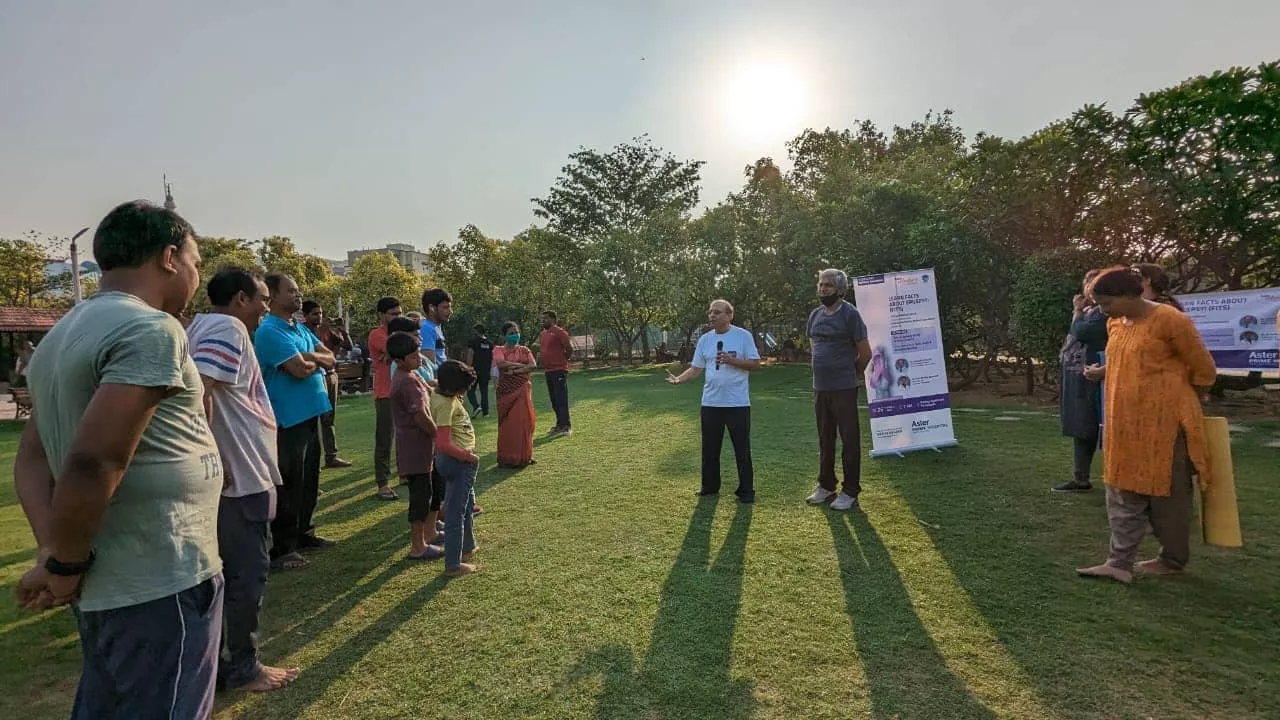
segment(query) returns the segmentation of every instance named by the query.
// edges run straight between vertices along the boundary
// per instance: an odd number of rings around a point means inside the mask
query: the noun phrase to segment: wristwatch
[[[91,567],[95,559],[95,554],[91,551],[87,559],[83,561],[74,563],[64,563],[59,561],[52,556],[47,559],[44,566],[47,571],[54,575],[66,577],[81,575],[85,574]]]

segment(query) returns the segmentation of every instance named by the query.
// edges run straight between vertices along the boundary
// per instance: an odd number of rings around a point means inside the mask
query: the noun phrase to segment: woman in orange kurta
[[[518,468],[533,464],[533,437],[535,421],[530,374],[536,367],[536,362],[529,348],[520,344],[521,337],[519,325],[509,321],[501,328],[505,344],[500,355],[495,354],[495,363],[499,371],[499,381],[497,386],[498,426],[497,459],[500,468]]]
[[[1105,378],[1103,452],[1109,524],[1111,528],[1111,552],[1105,564],[1079,570],[1081,575],[1111,578],[1126,583],[1132,581],[1132,573],[1162,575],[1180,572],[1188,561],[1193,473],[1204,488],[1211,482],[1200,397],[1216,380],[1216,366],[1191,320],[1173,307],[1143,298],[1142,274],[1131,268],[1115,268],[1102,272],[1091,285],[1091,295],[1109,318],[1105,368],[1095,365],[1085,369],[1086,377],[1097,380]],[[1149,522],[1162,547],[1159,557],[1135,564],[1136,554]]]

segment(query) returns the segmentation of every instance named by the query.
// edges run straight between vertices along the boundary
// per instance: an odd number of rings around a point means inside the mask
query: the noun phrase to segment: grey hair
[[[722,299],[717,299],[712,301],[709,305],[709,307],[713,307],[717,305],[723,305],[731,316],[735,313],[733,305],[728,300]]]
[[[834,283],[838,292],[842,294],[848,291],[848,277],[844,270],[829,268],[821,271],[818,276],[818,280],[829,279]]]

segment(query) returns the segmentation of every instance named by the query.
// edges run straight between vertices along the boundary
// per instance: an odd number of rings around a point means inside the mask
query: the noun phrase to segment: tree
[[[236,238],[212,237],[197,237],[197,245],[200,251],[202,262],[200,270],[200,285],[186,311],[188,315],[204,312],[208,312],[211,308],[207,293],[208,282],[217,271],[223,268],[233,266],[260,271],[259,258],[247,240]]]
[[[366,333],[377,325],[376,302],[387,295],[399,299],[404,310],[421,310],[420,301],[423,289],[421,279],[402,266],[393,255],[382,253],[371,253],[360,258],[349,271],[345,281],[341,286],[344,304],[350,315],[352,333],[358,336]]]
[[[310,288],[328,282],[333,277],[331,269],[325,260],[316,256],[298,252],[290,238],[279,236],[272,236],[261,240],[257,253],[260,265],[270,272],[279,272],[292,276],[305,293]]]
[[[871,121],[862,121],[852,130],[835,130],[829,127],[822,131],[806,130],[786,145],[793,167],[789,174],[790,181],[798,190],[819,203],[838,201],[848,196],[854,186],[872,173],[888,154],[888,140]]]
[[[560,257],[562,269],[570,272],[582,291],[582,318],[593,326],[609,329],[629,363],[633,345],[638,338],[647,357],[649,327],[662,315],[667,297],[661,290],[664,275],[669,271],[685,223],[698,200],[701,160],[682,161],[654,146],[645,135],[603,153],[584,148],[574,153],[545,198],[534,198],[535,216],[548,220],[547,230],[554,234],[542,239],[551,257]],[[563,236],[571,245],[553,240]]]
[[[533,199],[535,216],[548,220],[548,227],[581,243],[600,242],[615,231],[638,232],[656,213],[671,211],[686,216],[698,203],[701,161],[683,161],[653,145],[645,134],[604,153],[583,148],[574,153],[546,197]]]
[[[1251,68],[1235,68],[1186,81],[1176,87],[1142,95],[1125,116],[1128,156],[1172,211],[1163,215],[1163,232],[1177,239],[1174,259],[1187,260],[1187,281],[1205,289],[1280,285],[1280,60]]]
[[[616,340],[624,362],[631,363],[635,341],[640,340],[643,358],[649,358],[649,329],[658,321],[665,306],[664,281],[672,269],[674,252],[685,243],[684,220],[673,213],[655,216],[636,230],[615,230],[594,244],[582,269],[583,317],[590,326],[608,329]]]
[[[22,239],[0,239],[0,303],[12,306],[38,306],[46,301],[45,294],[50,284],[46,275],[47,255],[47,246],[36,233],[29,233]]]
[[[472,326],[479,323],[491,329],[508,320],[525,325],[525,310],[512,301],[502,284],[514,273],[504,259],[507,246],[503,241],[488,237],[475,225],[468,225],[459,230],[457,243],[436,245],[428,251],[434,283],[450,293],[455,307],[454,314],[445,335],[469,338]]]
[[[1080,292],[1084,273],[1097,266],[1097,258],[1088,252],[1079,250],[1060,250],[1035,254],[1022,263],[1018,271],[1012,294],[1011,335],[1014,342],[1025,356],[1042,359],[1045,383],[1053,385],[1059,366],[1059,352],[1071,321],[1073,297]],[[1027,393],[1034,389],[1029,375]]]
[[[754,332],[782,324],[788,326],[786,332],[799,325],[813,294],[813,287],[824,243],[816,243],[808,219],[813,206],[805,197],[795,191],[770,158],[762,158],[744,168],[745,183],[742,189],[708,212],[695,225],[693,232],[699,253],[689,261],[704,265],[711,273],[711,280],[695,288],[702,296],[691,299],[686,317],[704,324],[709,293],[725,297],[735,303],[735,320]],[[695,271],[690,277],[701,277]]]

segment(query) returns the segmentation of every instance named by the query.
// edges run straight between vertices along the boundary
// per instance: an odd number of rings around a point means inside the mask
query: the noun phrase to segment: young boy
[[[436,433],[436,467],[445,484],[444,531],[446,574],[453,577],[474,573],[478,568],[470,562],[477,548],[473,531],[473,513],[468,511],[475,505],[474,487],[479,459],[475,452],[475,437],[471,419],[461,399],[475,382],[475,371],[459,361],[448,360],[438,367],[437,379],[438,387],[431,399],[432,416],[438,421]]]
[[[407,315],[402,317],[392,319],[388,324],[388,333],[402,332],[412,335],[421,346],[420,325]],[[419,354],[422,360],[416,371],[429,386],[434,386],[436,367],[419,349]],[[399,363],[393,360],[391,364],[391,374],[393,378],[400,368]]]
[[[443,497],[443,482],[434,479],[440,476],[433,473],[433,444],[437,431],[428,408],[431,392],[416,371],[420,363],[419,344],[413,335],[396,331],[387,338],[386,354],[405,371],[393,375],[390,396],[398,471],[403,484],[409,487],[409,505],[408,516],[411,532],[411,548],[408,557],[414,560],[433,560],[444,556],[444,550],[436,544],[439,540],[436,526]]]
[[[419,323],[420,317],[416,320],[412,317],[418,313],[410,313],[402,317],[392,319],[388,324],[388,333],[402,332],[411,335],[421,345],[420,327]],[[416,371],[419,376],[424,380],[429,388],[434,389],[437,384],[436,378],[437,368],[436,364],[419,349],[420,364]],[[402,367],[393,358],[390,371],[393,379]],[[442,482],[438,472],[432,472],[433,482],[439,486]],[[473,508],[473,514],[478,515],[484,511],[477,503]],[[402,475],[400,486],[403,487],[407,484]],[[443,530],[442,523],[439,529]]]

